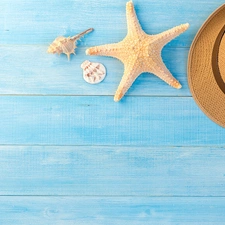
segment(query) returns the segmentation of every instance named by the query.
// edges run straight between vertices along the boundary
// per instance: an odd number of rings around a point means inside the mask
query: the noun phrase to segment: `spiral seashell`
[[[66,54],[68,58],[69,61],[70,59],[70,54],[75,54],[76,42],[78,40],[86,34],[94,30],[91,28],[79,34],[72,37],[65,37],[61,36],[56,38],[50,45],[47,51],[49,53],[56,54],[56,53],[60,55],[62,53]]]
[[[83,77],[85,81],[91,84],[95,84],[99,83],[104,79],[106,74],[106,70],[103,64],[99,63],[89,62],[91,61],[85,60],[81,65],[82,70],[83,68]]]

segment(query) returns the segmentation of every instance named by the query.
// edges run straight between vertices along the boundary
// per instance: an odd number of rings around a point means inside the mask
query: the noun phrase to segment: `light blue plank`
[[[62,197],[58,198],[38,197],[0,197],[0,223],[6,225],[16,224],[19,225],[47,225],[102,225],[122,225],[126,224],[133,225],[160,225],[183,224],[196,224],[213,225],[217,224],[221,225],[225,223],[225,212],[224,198],[113,198],[101,197],[97,198],[81,197]]]
[[[151,147],[114,147],[100,146],[96,147],[68,146],[51,146],[47,147],[33,146],[0,146],[0,195],[52,195],[97,196],[159,196],[184,196],[188,197],[195,196],[225,196],[225,173],[224,169],[225,159],[225,149],[212,147],[208,148],[204,147],[200,148],[186,147],[187,148]]]
[[[114,95],[123,74],[123,64],[118,60],[106,57],[89,57],[85,55],[85,48],[77,48],[77,56],[71,56],[71,61],[69,62],[64,54],[60,56],[47,54],[47,46],[33,46],[24,45],[20,46],[1,46],[0,49],[1,54],[0,59],[0,94],[15,94],[64,95]],[[167,66],[178,80],[182,83],[183,87],[182,89],[178,90],[171,87],[157,77],[150,74],[144,74],[140,76],[127,93],[127,95],[181,96],[190,96],[190,94],[187,83],[186,72],[186,66],[188,51],[186,48],[165,48],[163,51],[163,58]],[[82,74],[81,63],[88,59],[91,61],[103,63],[107,69],[107,77],[103,82],[97,85],[90,85],[83,80]]]
[[[198,146],[213,145],[220,146],[225,144],[225,130],[214,123],[205,116],[196,105],[192,99],[188,97],[181,98],[171,97],[124,97],[121,102],[115,103],[112,97],[78,97],[72,96],[64,97],[60,96],[44,97],[39,96],[21,97],[2,96],[0,99],[1,110],[0,111],[0,144],[53,145],[147,145],[155,146],[157,145],[164,146]]]
[[[103,0],[99,1],[92,0],[86,1],[80,0],[74,1],[70,0],[64,1],[58,0],[50,1],[40,0],[36,1],[18,0],[1,0],[0,31],[0,44],[48,44],[56,37],[62,35],[73,35],[87,28],[91,27],[95,28],[95,32],[88,37],[81,45],[87,46],[120,41],[126,34],[125,5],[128,0],[112,1]],[[188,22],[191,24],[190,30],[169,44],[172,46],[190,46],[191,41],[196,32],[208,15],[224,2],[223,0],[211,1],[202,1],[188,0],[180,1],[154,0],[150,1],[136,0],[134,2],[137,14],[144,29],[147,33],[153,34],[158,33],[177,25]]]

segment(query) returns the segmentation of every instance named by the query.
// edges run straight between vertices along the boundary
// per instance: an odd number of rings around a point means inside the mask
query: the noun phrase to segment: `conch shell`
[[[95,84],[99,83],[104,79],[106,74],[106,70],[103,64],[94,62],[91,62],[87,60],[81,64],[81,68],[83,69],[83,77],[85,81],[91,84]]]
[[[69,61],[70,59],[70,54],[75,54],[76,42],[78,40],[86,34],[94,30],[92,29],[94,28],[89,28],[89,29],[83,32],[72,37],[65,37],[61,36],[56,38],[50,45],[47,51],[49,53],[56,54],[56,53],[60,55],[62,53],[66,54],[68,58]]]

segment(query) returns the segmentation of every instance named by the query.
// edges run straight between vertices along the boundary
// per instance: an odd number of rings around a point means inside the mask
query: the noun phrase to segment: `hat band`
[[[219,51],[221,42],[223,37],[225,33],[225,25],[224,25],[216,39],[213,49],[212,56],[212,68],[215,79],[218,85],[225,95],[225,84],[222,78],[219,67],[218,63]]]

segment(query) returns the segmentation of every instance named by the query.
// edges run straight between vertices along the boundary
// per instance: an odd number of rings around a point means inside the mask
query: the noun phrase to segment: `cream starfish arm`
[[[165,44],[185,31],[189,26],[189,24],[184,24],[171,29],[156,35],[149,35],[145,33],[142,29],[140,25],[137,17],[135,11],[132,1],[129,1],[126,5],[126,12],[128,32],[126,37],[120,42],[115,44],[111,44],[105,45],[89,48],[86,52],[86,54],[93,55],[98,55],[109,56],[114,57],[120,60],[124,65],[125,71],[114,97],[114,101],[119,101],[124,95],[138,76],[143,72],[149,72],[154,74],[172,86],[177,89],[181,88],[181,84],[176,80],[165,66],[161,57],[161,51]]]
[[[170,72],[165,65],[162,60],[158,59],[157,65],[156,65],[153,67],[149,67],[146,72],[148,72],[152,73],[157,76],[161,79],[167,83],[171,86],[177,89],[180,89],[182,86],[177,79],[176,80]]]
[[[120,100],[125,94],[131,86],[136,79],[141,73],[142,72],[138,70],[137,67],[128,65],[125,65],[124,72],[123,76],[115,94],[114,99],[115,102],[121,101]]]
[[[120,47],[120,43],[112,43],[114,44],[109,44],[103,45],[92,47],[86,50],[86,54],[89,55],[97,55],[108,56],[116,58],[121,60],[121,58],[122,54],[120,54],[122,51]]]
[[[145,34],[141,27],[135,11],[134,6],[132,2],[133,1],[130,1],[126,3],[126,11],[127,25],[128,35],[136,35]]]
[[[187,22],[186,24],[182,24],[180,25],[163,32],[159,34],[155,35],[154,35],[157,41],[158,41],[158,45],[162,46],[162,47],[172,40],[173,39],[178,36],[182,33],[186,31],[188,29],[189,25]]]

